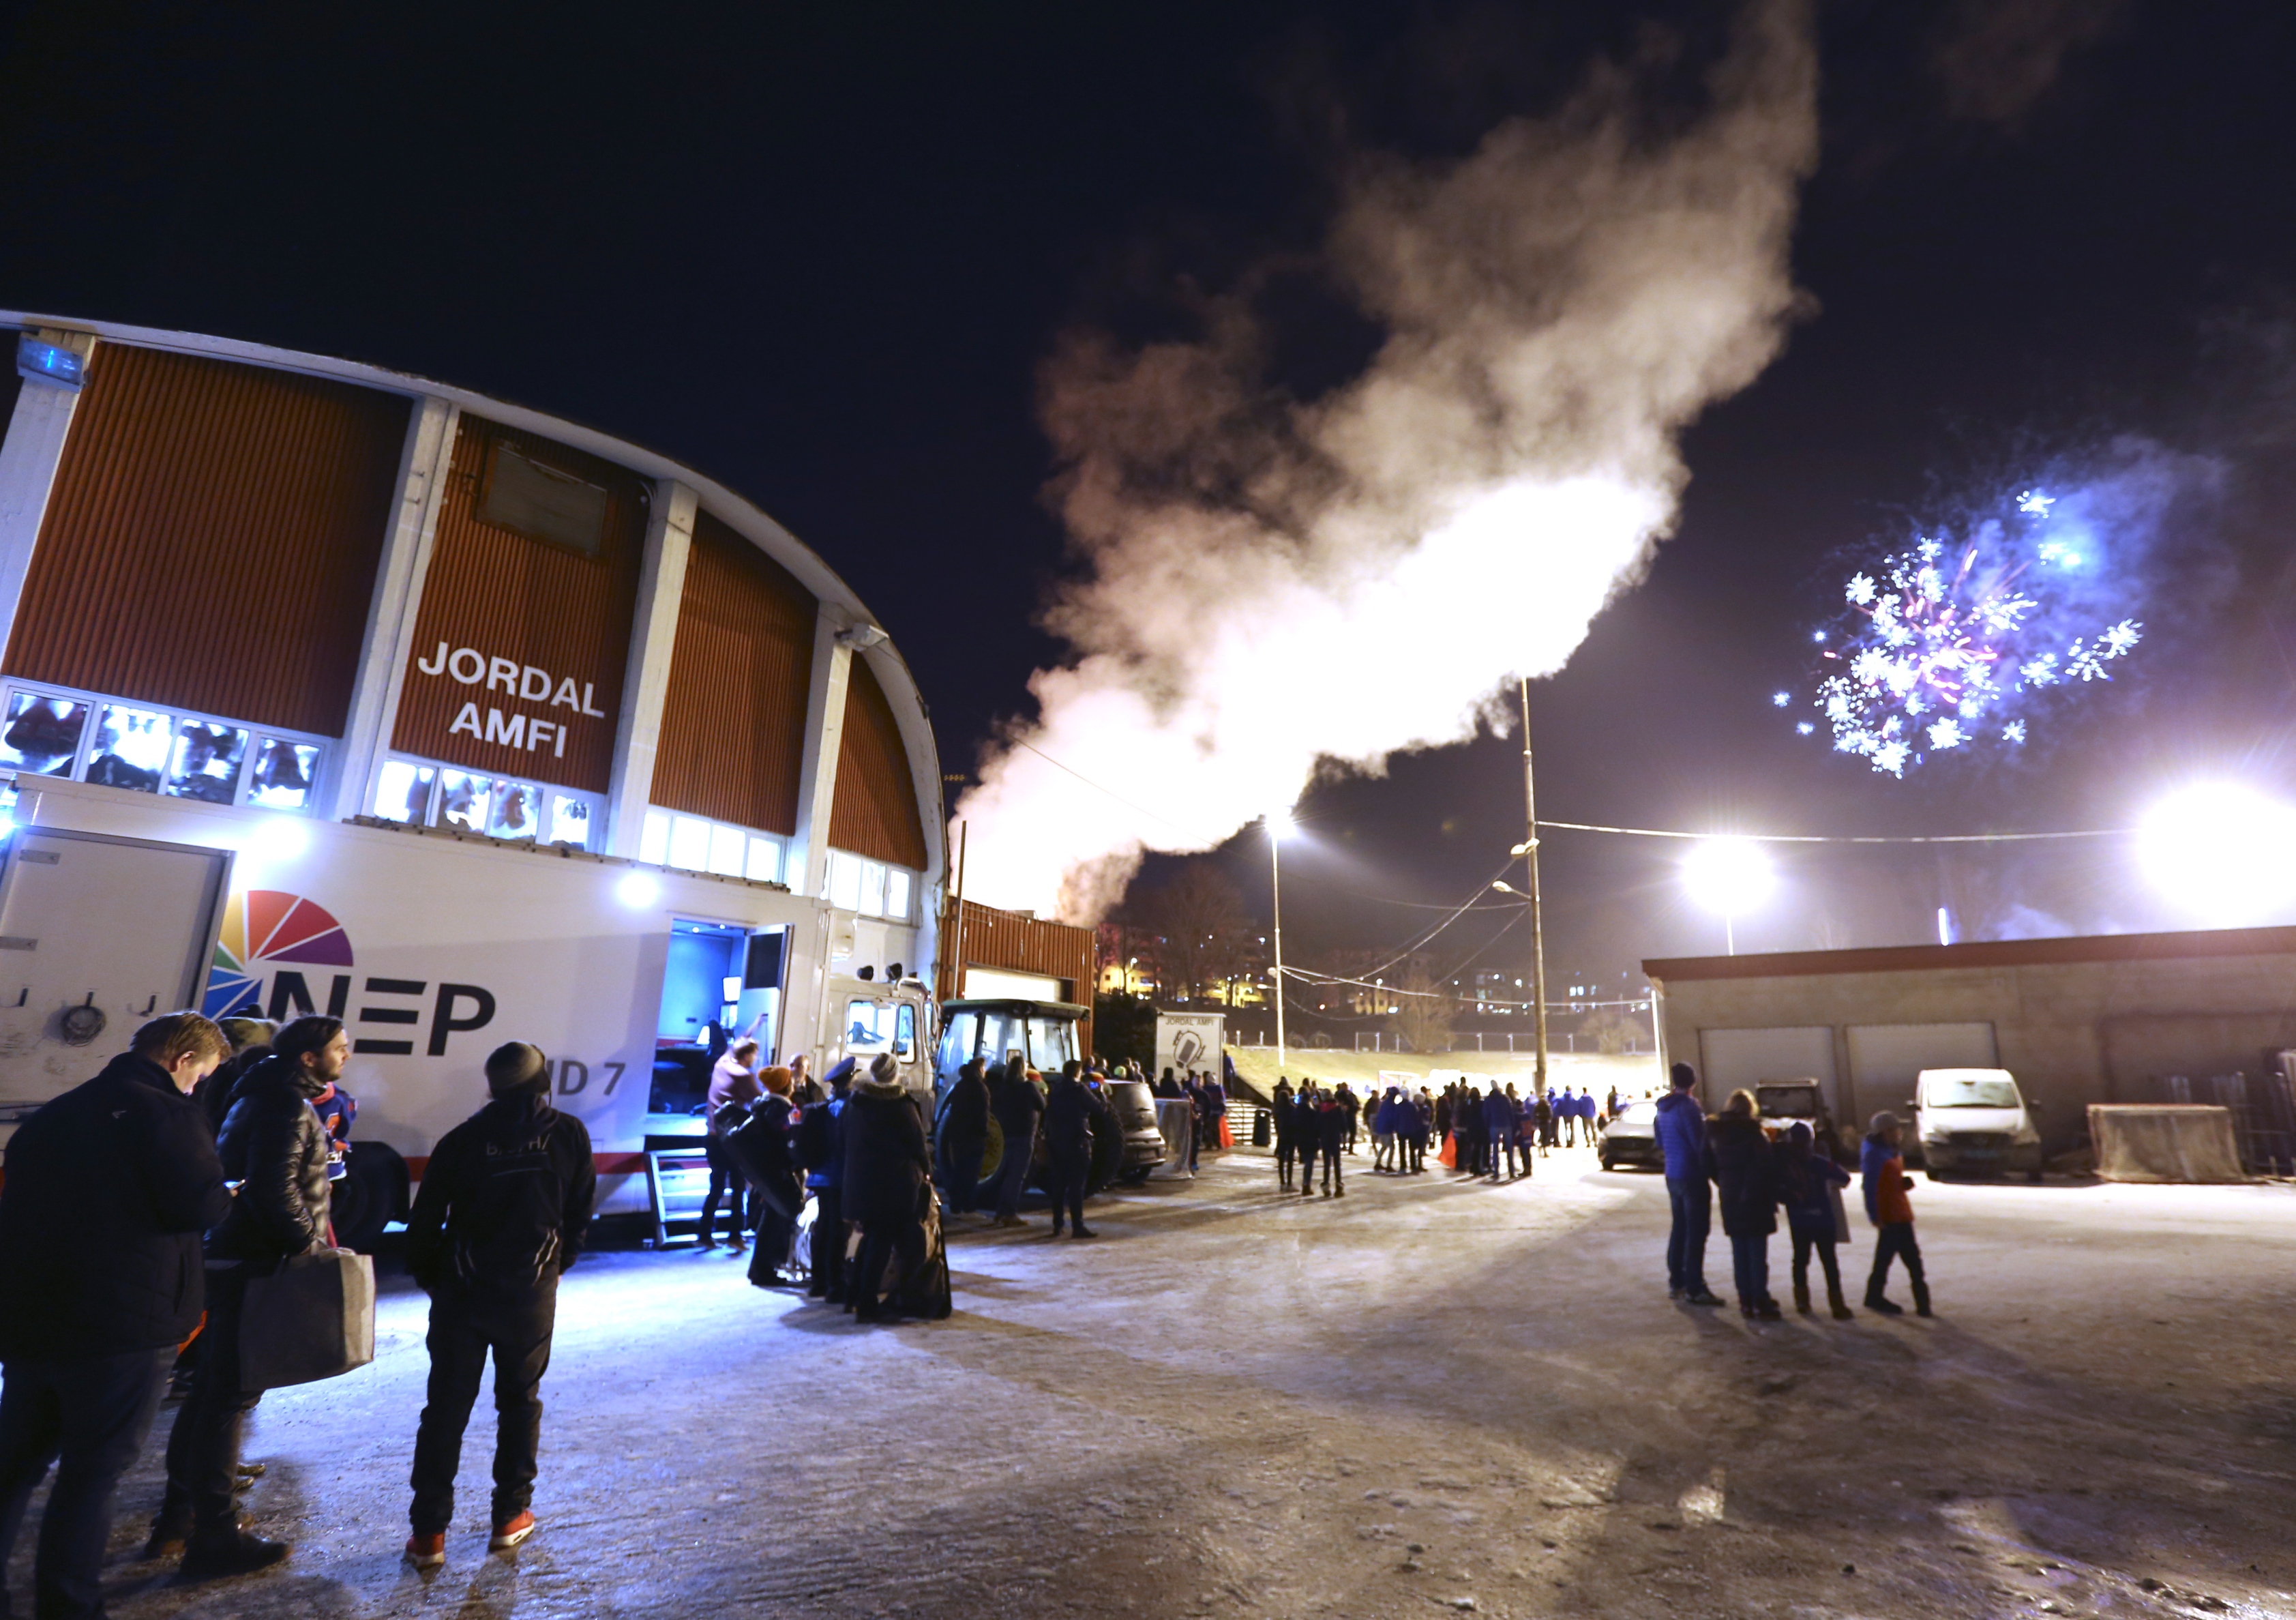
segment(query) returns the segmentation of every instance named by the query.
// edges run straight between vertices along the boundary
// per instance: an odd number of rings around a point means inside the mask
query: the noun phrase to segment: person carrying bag
[[[490,1054],[484,1068],[492,1101],[439,1141],[407,1222],[408,1268],[432,1300],[427,1344],[432,1365],[414,1449],[407,1558],[420,1569],[443,1564],[463,1435],[490,1352],[494,1361],[498,1422],[489,1550],[507,1550],[531,1535],[541,1411],[538,1386],[549,1362],[558,1279],[575,1260],[594,1202],[596,1180],[589,1134],[580,1120],[548,1106],[549,1072],[542,1052],[528,1043],[511,1041]]]
[[[181,1573],[189,1580],[235,1575],[274,1566],[291,1555],[291,1546],[242,1531],[234,1494],[244,1420],[268,1386],[249,1378],[243,1352],[250,1343],[267,1352],[281,1334],[292,1339],[297,1328],[246,1323],[250,1309],[269,1311],[287,1298],[301,1299],[302,1279],[273,1287],[284,1268],[304,1257],[335,1266],[331,1229],[331,1139],[312,1104],[340,1077],[350,1047],[340,1018],[307,1015],[279,1030],[269,1057],[248,1070],[234,1084],[217,1147],[226,1175],[239,1183],[230,1212],[206,1238],[207,1323],[198,1338],[192,1390],[178,1415],[167,1451],[168,1486],[145,1551],[150,1558],[182,1553]],[[339,1317],[317,1336],[340,1342],[345,1327]],[[275,1347],[299,1358],[312,1345],[291,1343]],[[371,1336],[372,1285],[369,1272],[366,1296]],[[258,1284],[266,1285],[262,1304],[252,1303]]]
[[[792,1281],[793,1242],[805,1196],[794,1168],[790,1139],[794,1114],[788,1095],[793,1081],[791,1069],[771,1065],[758,1073],[763,1095],[726,1140],[758,1199],[754,1246],[748,1273],[751,1285],[767,1288]]]
[[[373,1360],[376,1289],[372,1257],[347,1249],[330,1249],[289,1258],[274,1275],[249,1279],[240,1332],[241,1387],[250,1394],[332,1377],[365,1366]]]

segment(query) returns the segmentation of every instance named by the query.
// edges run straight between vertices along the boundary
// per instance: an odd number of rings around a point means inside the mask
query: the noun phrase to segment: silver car
[[[1663,1168],[1663,1155],[1655,1135],[1656,1102],[1646,1099],[1622,1105],[1620,1113],[1603,1126],[1598,1143],[1598,1157],[1603,1169],[1609,1171],[1628,1163]]]

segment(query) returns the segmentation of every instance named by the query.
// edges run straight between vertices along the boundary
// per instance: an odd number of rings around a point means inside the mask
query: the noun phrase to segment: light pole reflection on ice
[[[1724,917],[1726,954],[1734,955],[1734,917],[1755,909],[1769,895],[1775,884],[1775,871],[1759,843],[1747,838],[1720,837],[1698,841],[1684,861],[1681,876],[1693,901]]]

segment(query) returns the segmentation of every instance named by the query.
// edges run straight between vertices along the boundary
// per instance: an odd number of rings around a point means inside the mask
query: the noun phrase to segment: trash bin
[[[1254,1112],[1254,1119],[1251,1132],[1252,1145],[1257,1147],[1267,1147],[1272,1144],[1272,1125],[1270,1113],[1266,1108],[1256,1108]]]

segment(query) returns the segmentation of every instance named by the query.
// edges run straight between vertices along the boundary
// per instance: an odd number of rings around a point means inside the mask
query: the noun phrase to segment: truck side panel
[[[343,1084],[361,1102],[357,1135],[394,1147],[417,1174],[438,1138],[487,1100],[480,1065],[503,1040],[529,1040],[551,1057],[556,1105],[586,1120],[608,1181],[604,1210],[644,1209],[644,1129],[670,925],[676,917],[789,931],[791,997],[777,1056],[820,1028],[827,908],[776,889],[527,849],[163,799],[76,783],[26,781],[21,815],[37,824],[235,851],[233,891],[205,1009],[217,1016],[252,1002],[268,1017],[317,1011],[343,1017],[355,1048]],[[0,1054],[0,1096],[14,1096],[17,1080],[47,1096],[86,1077],[125,1045],[141,1006],[112,1008],[101,1040],[67,1051],[38,1035]]]

